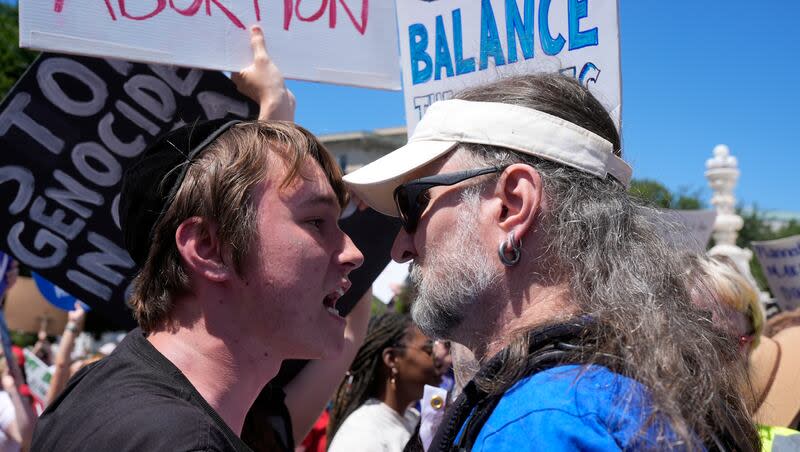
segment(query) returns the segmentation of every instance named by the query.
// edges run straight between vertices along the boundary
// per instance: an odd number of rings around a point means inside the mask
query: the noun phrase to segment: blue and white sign
[[[53,305],[65,311],[71,311],[75,309],[74,305],[78,300],[74,297],[59,287],[50,282],[35,272],[31,272],[33,278],[38,289],[44,298]],[[87,312],[90,308],[85,303],[81,302],[83,307]]]
[[[770,241],[752,242],[753,251],[761,265],[772,293],[783,311],[789,311],[800,307],[800,234],[790,237]]]
[[[449,98],[462,89],[494,80],[502,76],[538,72],[560,72],[574,77],[591,90],[607,109],[619,128],[621,117],[621,90],[618,11],[618,0],[435,0],[396,0],[399,27],[406,114],[409,136],[419,120],[432,103]]]

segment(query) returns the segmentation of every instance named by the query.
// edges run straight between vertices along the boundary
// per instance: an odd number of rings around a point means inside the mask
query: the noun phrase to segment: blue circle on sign
[[[42,277],[35,272],[31,272],[33,278],[38,289],[44,298],[53,305],[60,309],[67,311],[72,311],[77,300],[77,299],[60,288]]]

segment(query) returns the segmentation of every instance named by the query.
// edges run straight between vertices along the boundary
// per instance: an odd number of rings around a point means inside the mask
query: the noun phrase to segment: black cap
[[[123,178],[119,208],[121,225],[125,247],[134,261],[141,268],[147,258],[152,241],[153,229],[170,206],[178,189],[184,180],[190,162],[196,158],[219,136],[240,121],[225,119],[200,122],[176,129],[161,136],[145,150],[138,160],[126,170]]]

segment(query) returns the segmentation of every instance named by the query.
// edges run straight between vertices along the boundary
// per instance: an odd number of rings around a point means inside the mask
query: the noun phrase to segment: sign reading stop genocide
[[[0,205],[4,211],[0,218],[0,249],[9,253],[23,265],[41,275],[71,295],[87,302],[111,327],[125,328],[133,324],[123,302],[136,267],[122,244],[119,216],[119,190],[124,170],[161,134],[199,120],[223,118],[240,119],[252,117],[258,113],[257,106],[239,94],[230,80],[221,73],[45,53],[32,64],[0,105]]]
[[[400,89],[400,72],[398,58],[395,8],[391,1],[354,0],[110,0],[89,2],[80,0],[20,0],[20,46],[49,51],[218,70],[238,71],[250,64],[252,57],[247,28],[258,23],[263,27],[269,52],[287,78],[388,89]]]

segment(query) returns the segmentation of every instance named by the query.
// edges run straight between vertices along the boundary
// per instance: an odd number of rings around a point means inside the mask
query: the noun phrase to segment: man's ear
[[[183,221],[177,229],[175,235],[176,245],[184,263],[193,273],[200,275],[214,282],[225,282],[233,276],[232,270],[223,257],[223,246],[217,238],[217,225],[213,222],[200,217],[192,217]]]
[[[522,238],[534,227],[537,214],[542,207],[543,194],[542,189],[542,181],[540,173],[528,164],[515,164],[507,167],[501,175],[496,186],[495,196],[499,198],[502,205],[496,219],[498,226],[506,232],[513,232],[518,239]]]

